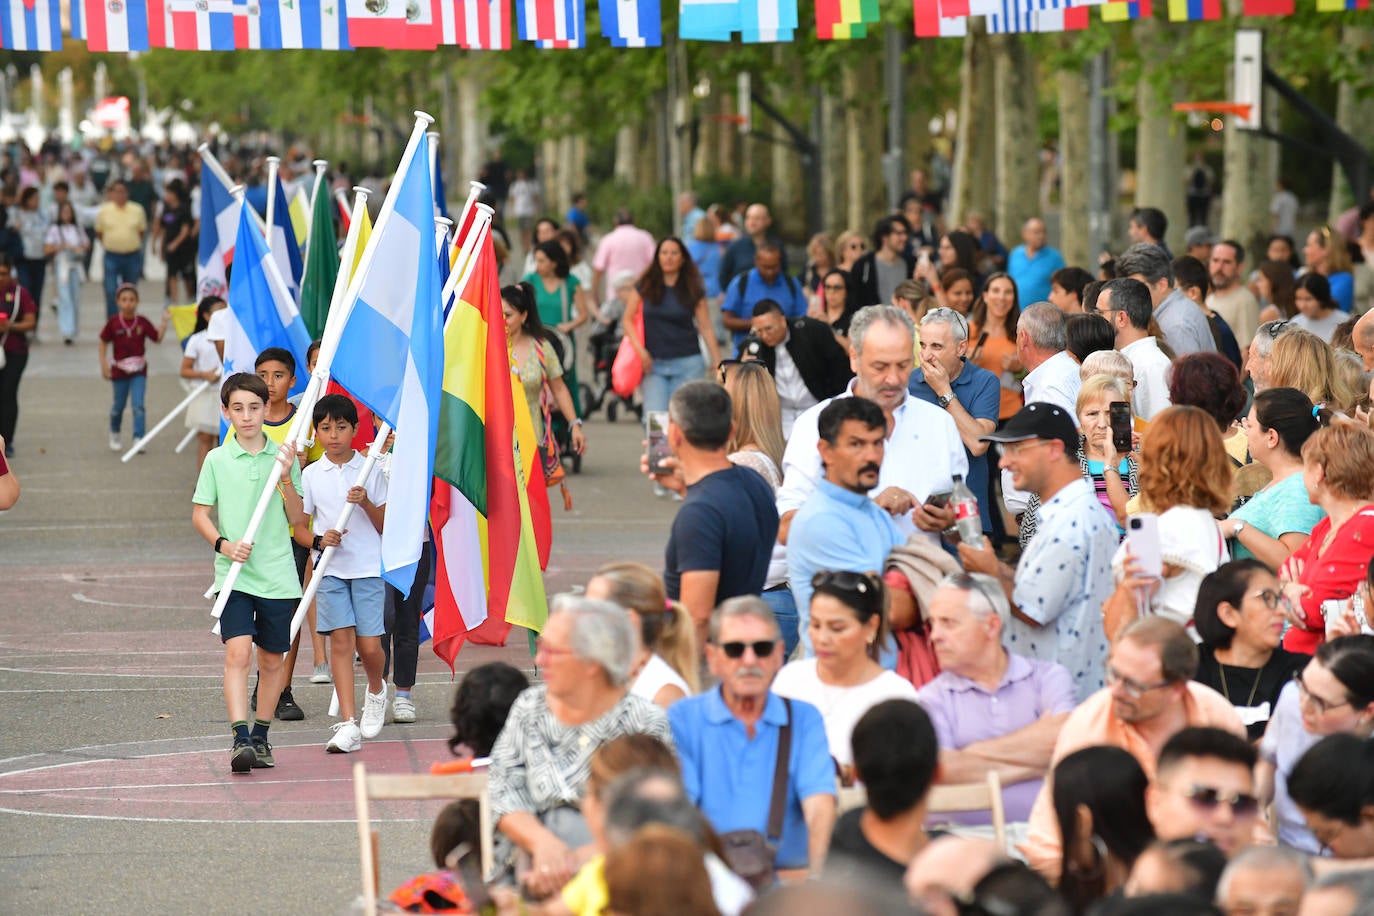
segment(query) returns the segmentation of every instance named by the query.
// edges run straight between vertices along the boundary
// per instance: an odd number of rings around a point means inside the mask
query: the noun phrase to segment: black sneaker
[[[253,743],[247,738],[235,737],[231,750],[231,771],[236,774],[247,773],[255,766],[257,757]]]
[[[272,747],[265,737],[253,737],[251,741],[251,747],[254,753],[254,758],[251,765],[252,768],[270,768],[276,766],[272,752]]]
[[[287,687],[280,695],[276,709],[276,718],[283,721],[300,721],[306,719],[303,710],[295,703],[291,688]]]

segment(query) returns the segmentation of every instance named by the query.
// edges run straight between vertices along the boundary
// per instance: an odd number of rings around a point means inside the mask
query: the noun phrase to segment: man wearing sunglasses
[[[785,769],[786,789],[782,836],[768,838],[774,844],[776,869],[821,872],[836,817],[835,774],[822,718],[815,707],[802,701],[785,701],[769,689],[783,662],[780,632],[772,610],[760,597],[746,596],[726,600],[711,616],[706,654],[711,673],[721,681],[717,688],[679,701],[669,708],[669,719],[682,768],[682,778],[688,794],[719,833],[750,830],[767,833],[776,777]],[[778,755],[783,726],[791,726],[785,767],[779,765]]]
[[[1221,729],[1206,727],[1191,727],[1174,734],[1160,751],[1155,779],[1146,790],[1147,813],[1159,839],[1204,839],[1213,843],[1229,858],[1252,844],[1255,821],[1259,811],[1259,802],[1254,792],[1253,770],[1257,757],[1255,750],[1244,738]]]

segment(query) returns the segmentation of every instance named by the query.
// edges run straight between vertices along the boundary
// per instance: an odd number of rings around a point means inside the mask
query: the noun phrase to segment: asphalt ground
[[[447,756],[448,710],[456,681],[426,643],[421,649],[415,725],[390,724],[357,755],[327,755],[329,686],[306,683],[314,660],[304,644],[295,671],[295,695],[308,718],[271,727],[277,768],[234,778],[228,773],[228,730],[221,690],[222,652],[203,593],[212,580],[211,552],[189,526],[196,448],[173,454],[185,430],[179,419],[128,465],[106,445],[110,387],[99,375],[96,339],[105,312],[97,284],[85,286],[78,342],[64,347],[47,301],[22,387],[14,466],[24,488],[17,507],[0,515],[0,838],[0,914],[127,912],[150,913],[347,913],[361,888],[351,777],[354,759],[383,772],[420,772]],[[580,586],[597,566],[611,559],[638,559],[658,569],[675,503],[655,498],[637,472],[640,432],[631,420],[607,424],[603,412],[588,421],[589,452],[580,475],[569,475],[575,510],[564,513],[555,492],[553,556],[545,579],[550,594]],[[377,804],[384,889],[429,868],[427,837],[439,802]],[[179,348],[172,342],[150,348],[149,428],[180,400]],[[524,638],[505,648],[468,647],[458,657],[458,675],[497,658],[532,670]],[[144,314],[157,323],[162,296],[159,284],[143,282]]]

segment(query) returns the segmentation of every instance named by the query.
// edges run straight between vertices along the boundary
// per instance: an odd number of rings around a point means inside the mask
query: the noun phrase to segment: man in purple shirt
[[[1069,672],[1060,664],[1009,654],[1001,643],[1003,621],[1011,614],[1003,590],[994,578],[985,575],[958,573],[946,577],[936,591],[926,615],[931,643],[943,672],[918,690],[918,700],[932,720],[940,744],[940,781],[947,783],[982,782],[990,770],[998,772],[1002,783],[1005,814],[1008,821],[1026,821],[1049,764],[1062,723],[1075,706],[1075,688]],[[965,824],[990,824],[989,814],[979,812],[950,819]]]

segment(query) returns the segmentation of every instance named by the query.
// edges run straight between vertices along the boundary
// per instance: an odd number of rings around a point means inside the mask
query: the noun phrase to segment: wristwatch
[[[583,426],[583,420],[580,418],[575,418],[572,422],[572,426],[579,427]]]
[[[956,395],[952,392],[945,396],[939,396],[938,401],[941,408],[948,409],[949,404],[956,400]]]
[[[1234,539],[1238,539],[1242,531],[1247,527],[1247,521],[1236,519],[1235,522],[1235,527],[1231,537]]]

